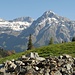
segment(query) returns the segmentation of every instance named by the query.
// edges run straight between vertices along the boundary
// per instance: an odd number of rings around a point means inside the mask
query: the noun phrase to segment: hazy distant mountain
[[[10,35],[19,35],[21,31],[27,28],[31,25],[34,20],[32,18],[28,17],[20,17],[22,18],[18,18],[13,20],[8,21],[1,19],[0,20],[0,35],[2,33],[6,33]]]
[[[7,33],[12,30],[14,31],[12,36],[10,32],[9,34],[4,33],[2,34],[1,32],[0,39],[0,45],[6,49],[14,49],[18,52],[22,50],[28,49],[27,48],[28,38],[31,33],[32,35],[32,39],[35,46],[37,46],[48,45],[50,38],[53,37],[55,43],[61,43],[63,41],[71,41],[72,37],[75,36],[75,21],[72,21],[64,17],[58,15],[51,11],[46,11],[43,15],[36,20],[31,19],[33,18],[26,17],[18,18],[11,21],[6,21],[2,23],[4,23],[6,24],[1,24],[0,26],[1,26],[3,30],[2,30],[0,31],[4,31],[5,28],[7,27],[6,31],[4,32],[8,31]],[[19,30],[20,33],[17,36],[13,36],[15,32],[15,35],[16,35]],[[20,27],[23,26],[22,28]],[[22,31],[21,33],[20,31]],[[3,22],[0,22],[1,23]]]
[[[16,21],[27,22],[31,23],[35,20],[30,17],[19,17],[21,18],[17,18],[11,21],[15,21],[16,23]]]

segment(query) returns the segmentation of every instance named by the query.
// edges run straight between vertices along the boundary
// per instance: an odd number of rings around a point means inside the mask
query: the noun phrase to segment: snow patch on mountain
[[[26,22],[26,18],[25,18],[25,21],[23,20],[23,17],[22,20],[21,20],[21,18],[19,19],[19,21],[17,21],[17,19],[15,19],[16,21],[5,21],[3,19],[0,19],[0,28],[4,28],[6,29],[8,28],[14,31],[21,31],[27,28],[32,24],[33,20],[30,17],[29,20],[28,20],[28,17]],[[28,22],[28,21],[30,21]],[[31,19],[31,20],[30,20]],[[21,21],[20,20],[21,20]],[[23,20],[23,21],[22,21]]]
[[[6,27],[5,28],[7,27],[13,30],[18,31],[23,30],[30,26],[31,24],[32,23],[24,22],[19,22],[21,21],[17,22],[10,22],[6,21],[4,22],[0,22],[0,27],[2,28]]]

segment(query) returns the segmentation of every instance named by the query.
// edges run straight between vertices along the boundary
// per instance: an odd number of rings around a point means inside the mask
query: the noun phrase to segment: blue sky
[[[29,16],[35,19],[36,19],[41,16],[44,12],[50,10],[61,16],[67,17],[68,18],[72,20],[75,20],[75,0],[0,0],[0,18],[2,18],[7,20],[11,20],[15,18],[26,16]]]

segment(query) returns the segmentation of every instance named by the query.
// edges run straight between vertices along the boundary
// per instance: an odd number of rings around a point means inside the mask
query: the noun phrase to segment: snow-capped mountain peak
[[[50,27],[52,23],[58,23],[59,17],[59,16],[52,11],[47,11],[45,12],[44,13],[44,14],[36,20],[36,24],[33,24],[33,26],[39,26],[40,25],[42,27],[47,25],[48,23]]]
[[[20,36],[28,37],[30,33],[31,35],[32,33],[32,35],[34,39],[33,40],[35,41],[33,41],[36,46],[38,45],[38,46],[42,45],[40,46],[44,45],[47,45],[49,40],[50,40],[51,37],[53,37],[55,43],[61,42],[64,41],[70,41],[73,36],[75,36],[75,22],[68,19],[64,17],[58,15],[51,11],[46,11],[43,15],[33,22],[31,26],[25,31],[22,32]]]
[[[42,16],[46,17],[44,18],[51,17],[52,17],[56,15],[53,11],[46,11]]]
[[[48,15],[51,14],[56,14],[52,11],[46,11],[44,14]]]

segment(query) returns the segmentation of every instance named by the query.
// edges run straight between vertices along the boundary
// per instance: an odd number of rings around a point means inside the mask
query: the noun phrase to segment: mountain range
[[[17,18],[13,20],[8,21],[1,19],[0,20],[0,34],[5,33],[17,36],[18,34],[19,36],[19,33],[23,30],[27,28],[31,25],[34,20],[32,18],[28,17],[19,17],[21,18]]]
[[[44,46],[44,45],[48,45],[50,38],[53,37],[54,43],[61,43],[63,41],[70,42],[73,36],[75,36],[75,21],[73,21],[65,17],[60,16],[55,13],[52,11],[45,11],[47,12],[43,12],[45,13],[37,19],[35,20],[29,17],[23,17],[17,18],[13,20],[8,21],[1,19],[0,20],[0,46],[8,50],[16,50],[16,52],[19,52],[27,49],[27,46],[29,35],[32,34],[32,41],[35,47]]]

